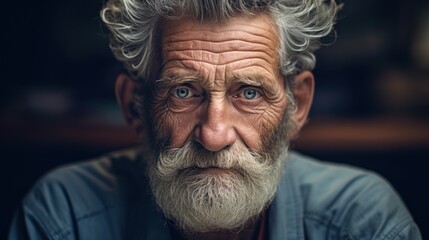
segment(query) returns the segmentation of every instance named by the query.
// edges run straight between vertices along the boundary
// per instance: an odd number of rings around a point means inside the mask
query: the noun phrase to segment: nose
[[[215,152],[223,149],[234,144],[237,139],[237,135],[231,121],[230,115],[227,111],[226,107],[221,104],[209,104],[204,113],[201,117],[200,123],[195,130],[194,135],[195,140],[207,149],[207,150]]]

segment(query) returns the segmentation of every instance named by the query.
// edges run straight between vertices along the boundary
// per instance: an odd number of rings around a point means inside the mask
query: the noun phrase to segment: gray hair
[[[192,16],[199,20],[224,21],[242,14],[256,14],[260,12],[265,12],[269,13],[277,25],[280,45],[279,54],[281,71],[285,78],[292,76],[304,70],[312,70],[315,66],[315,58],[314,51],[320,47],[320,38],[326,36],[331,32],[339,6],[332,0],[205,0],[108,0],[101,12],[101,18],[111,32],[110,46],[116,58],[123,63],[129,72],[137,78],[142,79],[149,79],[155,66],[159,47],[156,43],[159,24],[163,19],[179,19],[185,16]]]

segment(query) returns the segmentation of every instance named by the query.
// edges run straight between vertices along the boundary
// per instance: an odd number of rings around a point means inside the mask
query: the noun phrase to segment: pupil
[[[178,89],[178,95],[181,97],[186,97],[188,93],[188,90],[186,89],[181,88],[183,89]]]
[[[255,94],[255,90],[246,90],[245,93],[246,98],[248,98],[249,99],[254,98]]]

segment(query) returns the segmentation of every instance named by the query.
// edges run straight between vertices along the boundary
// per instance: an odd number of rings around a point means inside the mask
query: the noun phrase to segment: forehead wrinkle
[[[247,40],[231,40],[224,42],[218,42],[194,40],[188,40],[172,43],[165,43],[163,46],[163,60],[164,64],[171,60],[195,60],[216,59],[216,63],[217,65],[229,63],[235,59],[244,57],[247,58],[259,57],[264,59],[268,62],[277,59],[271,56],[277,55],[277,51],[272,45],[268,45],[264,42],[255,42]],[[215,55],[220,53],[220,56]],[[218,62],[217,60],[224,60]]]
[[[278,43],[277,35],[273,32],[268,30],[264,30],[263,32],[254,31],[250,31],[243,29],[238,30],[232,30],[215,32],[206,30],[193,30],[181,31],[165,34],[162,39],[164,44],[172,42],[172,43],[177,42],[191,40],[196,40],[216,42],[221,42],[231,40],[241,40],[251,42],[257,41],[258,42],[267,42],[270,44],[277,45]],[[255,38],[254,40],[248,41],[249,38]]]
[[[184,51],[201,50],[213,53],[234,52],[267,52],[272,53],[277,51],[263,43],[254,42],[250,41],[242,40],[230,40],[219,42],[206,41],[198,40],[185,40],[183,41],[173,42],[167,43],[164,47],[164,52],[179,51]]]
[[[234,59],[220,63],[213,63],[213,62],[202,59],[197,60],[190,58],[186,59],[180,58],[175,58],[165,61],[163,65],[165,66],[169,65],[169,67],[174,67],[172,66],[178,67],[186,65],[188,66],[199,65],[203,65],[200,63],[202,63],[214,66],[224,66],[230,64],[238,64],[242,62],[249,62],[253,60],[261,60],[266,62],[271,65],[275,64],[274,63],[274,60],[268,58],[256,57],[248,57],[250,58],[241,59],[243,58],[238,59]],[[266,67],[259,64],[263,68],[268,71],[269,71]],[[201,66],[198,67],[201,68]]]
[[[176,71],[181,72],[186,71],[184,72],[189,71],[197,73],[200,78],[205,78],[210,74],[210,70],[209,67],[204,66],[207,64],[200,64],[199,62],[191,61],[183,61],[177,60],[179,61],[171,61],[166,64],[163,65],[163,71],[172,71],[172,72]]]
[[[177,41],[194,39],[215,41],[216,42],[232,39],[240,39],[245,40],[250,37],[254,37],[260,40],[268,41],[272,44],[277,42],[278,39],[272,37],[278,37],[276,29],[272,28],[263,28],[244,24],[240,24],[244,27],[240,28],[236,26],[232,30],[227,29],[223,29],[218,31],[209,30],[205,27],[200,29],[199,26],[192,25],[192,29],[177,29],[175,25],[173,30],[171,27],[164,30],[168,30],[163,32],[163,41],[173,42]]]
[[[182,71],[173,71],[172,69],[168,69],[170,70],[166,70],[162,75],[161,78],[155,81],[155,85],[157,86],[161,86],[167,88],[176,86],[181,84],[188,83],[197,82],[202,78],[201,74],[197,71],[188,70]]]

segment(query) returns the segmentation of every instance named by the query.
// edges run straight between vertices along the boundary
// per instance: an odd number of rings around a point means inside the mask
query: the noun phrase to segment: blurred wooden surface
[[[315,119],[310,121],[303,129],[300,136],[296,142],[296,146],[302,149],[321,150],[383,150],[397,148],[395,149],[408,148],[425,148],[429,149],[429,122],[424,120],[412,119],[388,118],[371,118],[358,120],[344,119]]]
[[[429,149],[429,122],[424,120],[392,118],[369,118],[356,120],[348,119],[311,119],[301,132],[299,138],[293,141],[293,146],[299,149],[332,151],[339,150],[379,150],[409,148]],[[131,128],[127,126],[111,125],[88,121],[75,121],[39,122],[2,121],[0,127],[0,142],[38,145],[57,144],[69,144],[81,146],[107,149],[131,146],[139,143],[138,139]]]

